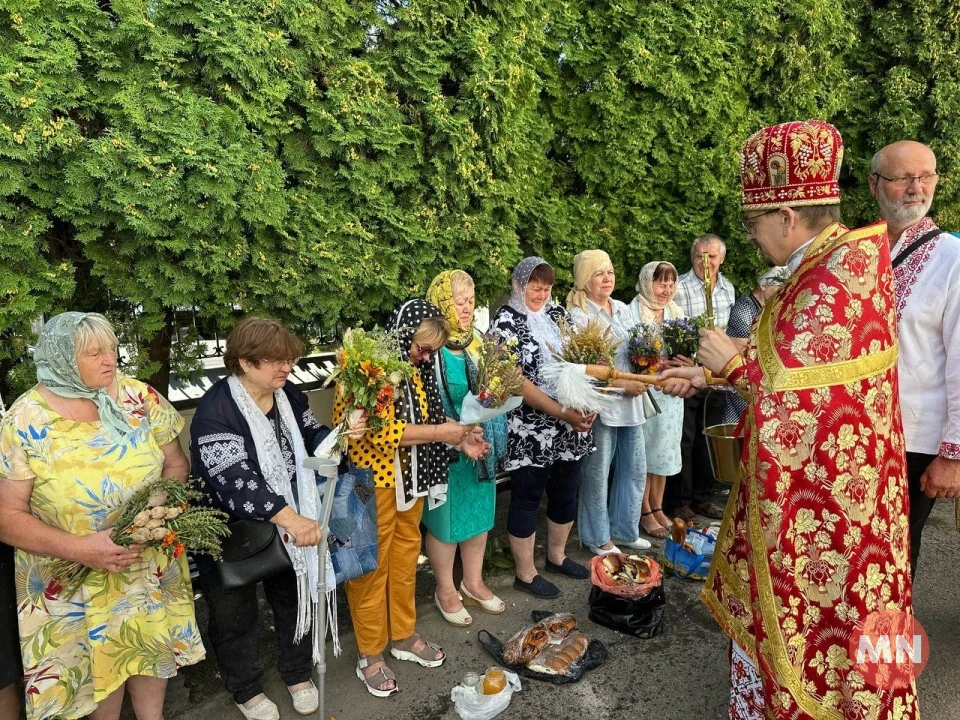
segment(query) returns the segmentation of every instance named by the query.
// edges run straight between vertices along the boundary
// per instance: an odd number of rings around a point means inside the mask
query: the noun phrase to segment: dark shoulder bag
[[[282,541],[279,529],[275,524],[267,520],[237,520],[228,524],[231,532],[222,542],[222,559],[216,563],[217,572],[222,586],[227,591],[234,590],[253,584],[278,573],[292,569],[292,564]],[[274,425],[279,445],[280,441],[279,424],[275,418]]]
[[[940,235],[943,231],[936,226],[934,229],[925,234],[914,243],[902,250],[892,262],[892,267],[895,269],[916,251],[932,239]]]

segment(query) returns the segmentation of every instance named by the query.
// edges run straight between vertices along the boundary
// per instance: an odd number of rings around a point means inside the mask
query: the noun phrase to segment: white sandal
[[[357,676],[364,684],[369,693],[376,697],[385,698],[397,693],[399,689],[395,676],[386,665],[382,654],[368,656],[360,656],[356,669]],[[378,663],[385,663],[373,674],[367,677],[362,671],[369,666]],[[380,689],[385,683],[393,681],[393,687],[389,689]]]
[[[446,612],[440,604],[437,594],[435,594],[434,600],[443,617],[447,622],[456,627],[466,627],[472,624],[473,618],[463,605],[459,611],[451,613]],[[458,597],[463,604],[463,598],[458,595]]]
[[[489,614],[497,615],[502,614],[505,610],[505,604],[500,598],[495,595],[491,598],[487,600],[481,600],[472,595],[465,587],[464,583],[461,581],[460,589],[463,599],[464,605],[476,605]]]

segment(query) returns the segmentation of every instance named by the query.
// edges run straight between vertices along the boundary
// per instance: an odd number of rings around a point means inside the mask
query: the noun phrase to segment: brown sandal
[[[393,641],[391,649],[391,655],[400,660],[415,662],[424,667],[431,668],[440,666],[446,658],[441,648],[437,645],[424,640],[417,633],[402,641]],[[418,651],[413,650],[419,640],[423,640],[424,646]],[[436,658],[439,652],[440,657]]]
[[[376,655],[364,656],[359,657],[356,671],[358,678],[362,680],[367,690],[374,696],[383,698],[391,696],[399,691],[395,675],[386,664],[382,653]],[[363,673],[364,669],[377,664],[382,665],[369,675]],[[394,684],[389,688],[383,687],[390,683]]]
[[[663,539],[667,537],[670,532],[657,521],[656,526],[653,530],[648,530],[643,524],[643,518],[654,514],[657,510],[652,510],[641,514],[640,529],[647,535],[655,539]]]
[[[662,507],[658,507],[649,511],[655,514],[660,513],[665,517],[665,521],[658,521],[660,525],[664,527],[668,532],[672,529],[673,525],[673,521],[669,518],[666,515],[663,511]]]

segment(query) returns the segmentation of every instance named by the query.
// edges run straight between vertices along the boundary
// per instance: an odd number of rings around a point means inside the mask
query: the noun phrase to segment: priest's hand
[[[953,498],[960,497],[960,460],[952,460],[941,457],[937,457],[928,467],[920,479],[921,488],[928,497],[935,498]]]
[[[736,355],[740,354],[740,349],[735,341],[727,335],[725,331],[721,329],[700,328],[699,332],[700,338],[700,345],[697,356],[700,363],[715,375],[719,375],[728,362]]]
[[[664,394],[676,397],[687,398],[691,397],[701,390],[706,389],[707,385],[704,372],[701,367],[696,366],[692,367],[678,367],[665,369],[657,375],[657,379],[666,381],[660,388]]]

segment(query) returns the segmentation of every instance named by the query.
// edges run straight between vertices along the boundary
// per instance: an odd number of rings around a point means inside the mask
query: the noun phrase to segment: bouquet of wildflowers
[[[175,478],[162,478],[142,484],[122,506],[111,536],[112,541],[120,546],[143,545],[160,550],[170,558],[178,558],[186,551],[211,555],[215,560],[220,558],[222,539],[230,534],[227,522],[229,518],[226,513],[199,504],[203,494],[191,489]],[[61,597],[72,597],[92,569],[77,562],[58,560],[53,563],[53,575],[60,587]]]
[[[336,429],[339,449],[342,453],[347,447],[349,425],[362,415],[366,416],[368,430],[379,431],[385,425],[388,407],[393,403],[399,385],[413,376],[413,366],[402,357],[395,336],[385,330],[377,328],[369,332],[359,328],[345,331],[340,349],[336,353],[337,366],[323,386],[337,381],[340,394],[347,406],[343,423]]]
[[[524,379],[516,351],[517,340],[513,339],[505,340],[496,332],[488,332],[482,339],[477,365],[477,392],[467,394],[462,403],[459,420],[463,424],[475,424],[485,422],[516,408],[522,403],[521,393]]]
[[[628,352],[631,363],[638,374],[654,374],[659,366],[664,348],[664,344],[659,326],[640,323],[632,330],[628,342]]]
[[[705,315],[694,318],[681,317],[664,321],[661,331],[666,357],[674,357],[680,355],[690,358],[695,357],[699,347],[699,327],[703,326]]]
[[[610,327],[597,318],[591,318],[587,323],[579,327],[561,321],[560,326],[561,346],[559,350],[551,348],[555,357],[559,361],[583,365],[601,365],[613,367],[615,353],[621,342],[613,335]]]

